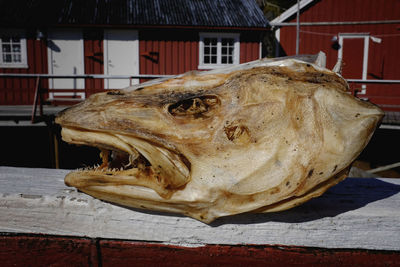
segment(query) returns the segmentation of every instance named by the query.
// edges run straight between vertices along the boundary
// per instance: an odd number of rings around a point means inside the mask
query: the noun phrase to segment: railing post
[[[32,110],[31,119],[31,123],[35,123],[36,117],[37,105],[40,97],[41,105],[40,109],[40,113],[41,117],[43,115],[42,98],[39,94],[41,95],[40,84],[40,79],[39,75],[36,79],[35,88],[34,100]]]

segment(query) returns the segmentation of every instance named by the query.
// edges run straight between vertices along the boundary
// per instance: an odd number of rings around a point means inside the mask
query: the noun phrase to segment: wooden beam
[[[186,247],[143,242],[136,242],[116,240],[108,240],[54,236],[32,235],[8,235],[0,237],[0,260],[3,266],[94,266],[183,266],[223,266],[236,267],[249,266],[288,267],[293,266],[300,267],[319,266],[326,267],[349,266],[370,266],[376,267],[399,266],[400,256],[397,252],[345,249],[329,249],[279,246],[239,245],[207,245],[199,247]]]
[[[154,242],[159,244],[192,247],[200,247],[206,245],[274,245],[349,249],[364,249],[400,251],[400,179],[349,178],[331,189],[321,197],[312,200],[297,208],[284,212],[265,214],[245,214],[219,219],[209,226],[193,219],[177,215],[130,209],[103,202],[65,186],[63,180],[67,170],[0,167],[0,232],[10,234],[38,234],[96,238]]]

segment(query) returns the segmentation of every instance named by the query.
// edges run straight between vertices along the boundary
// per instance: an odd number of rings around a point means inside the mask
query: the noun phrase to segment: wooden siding
[[[261,39],[260,33],[242,33],[240,37],[240,63],[244,63],[259,59],[260,57],[260,45],[259,43]]]
[[[35,89],[35,78],[4,78],[0,77],[0,104],[7,105],[32,105]],[[28,37],[26,41],[27,51],[27,58],[28,68],[0,68],[0,73],[20,73],[43,74],[48,73],[47,52],[47,47],[45,41]],[[48,83],[45,81],[42,83],[46,86]]]
[[[167,75],[178,74],[197,69],[199,60],[198,49],[198,32],[194,31],[150,31],[139,31],[139,42],[140,74],[156,74]]]
[[[398,29],[400,24],[379,24],[377,25],[349,25],[327,26],[301,26],[299,52],[301,54],[314,54],[323,51],[327,54],[327,67],[332,68],[336,63],[338,55],[338,48],[336,43],[331,40],[340,33],[369,33],[370,36],[375,36],[382,39],[381,43],[374,43],[371,39],[369,43],[369,67],[368,72],[371,79],[371,71],[385,79],[400,79],[400,69],[395,67],[397,63],[396,59],[400,59],[400,33]],[[280,31],[280,42],[283,49],[283,55],[291,55],[295,54],[296,38],[296,27],[283,27]],[[393,36],[393,34],[398,34],[398,36]]]
[[[178,74],[193,70],[198,70],[199,60],[199,31],[181,30],[159,31],[139,31],[140,74],[156,74],[167,75]],[[240,63],[248,62],[259,58],[259,47],[260,33],[241,33],[240,38]]]
[[[85,74],[104,74],[104,45],[103,39],[104,39],[102,31],[88,31],[84,33],[84,58]],[[104,79],[85,79],[85,86],[87,94],[86,97],[94,93],[104,90]]]
[[[307,6],[301,13],[301,21],[313,22],[326,21],[363,21],[386,20],[399,20],[400,1],[396,0],[387,0],[383,1],[369,0],[314,0],[314,2]],[[295,21],[295,13],[292,21]]]
[[[0,105],[32,105],[35,91],[35,78],[4,78],[0,77]],[[0,73],[40,74],[48,74],[48,54],[46,40],[38,40],[28,37],[26,45],[27,49],[27,58],[28,68],[0,68]],[[84,33],[84,58],[85,74],[104,74],[103,60],[103,36],[102,31],[97,31],[91,32],[88,31]],[[87,88],[87,96],[93,93],[98,92],[104,89],[104,84],[103,79],[85,79],[85,88]],[[41,87],[48,88],[48,79],[41,79]]]
[[[162,31],[158,30],[144,30],[139,32],[139,54],[140,74],[149,74],[172,75],[198,69],[199,61],[199,30],[185,30],[171,29]],[[0,105],[31,105],[33,101],[35,89],[35,78],[0,78]],[[86,30],[84,33],[84,60],[85,74],[104,74],[104,52],[103,31],[99,30]],[[12,69],[0,68],[0,72],[7,73],[17,73],[48,74],[48,61],[46,40],[38,40],[31,38],[27,38],[27,52],[29,69]],[[248,62],[259,58],[259,48],[260,32],[241,32],[240,37],[240,63]],[[103,79],[85,79],[85,86],[88,95],[104,90],[104,83]],[[47,79],[42,79],[42,86],[47,87],[48,83]]]
[[[375,43],[370,38],[369,43],[368,60],[367,79],[390,80],[400,79],[400,68],[398,68],[398,63],[400,59],[400,23],[386,24],[350,25],[310,26],[301,26],[299,49],[299,54],[313,54],[323,51],[327,54],[327,67],[332,69],[337,60],[339,44],[333,40],[334,36],[345,33],[349,34],[354,33],[365,33],[382,39],[381,43]],[[385,5],[378,1],[369,0],[365,1],[357,0],[353,1],[339,0],[322,0],[310,5],[303,10],[300,17],[300,22],[343,21],[368,21],[391,20],[400,20],[400,1],[393,0],[385,1]],[[380,105],[386,110],[400,110],[400,84],[366,84],[367,94],[358,96],[368,99],[372,102]],[[295,54],[296,39],[296,27],[288,26],[280,29],[280,43],[282,48],[281,55],[291,55]],[[348,56],[343,63],[343,77],[352,79],[351,74],[354,70],[349,70],[358,59],[356,58],[359,53],[350,53],[346,52],[346,42],[343,50]],[[361,88],[361,83],[356,84],[350,84],[352,89]],[[296,22],[295,17],[286,22]]]

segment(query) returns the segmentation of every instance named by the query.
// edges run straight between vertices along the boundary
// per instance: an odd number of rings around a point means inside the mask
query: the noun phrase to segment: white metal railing
[[[36,112],[36,107],[38,103],[38,97],[41,97],[41,92],[40,79],[55,79],[59,78],[76,79],[128,79],[131,81],[134,79],[145,79],[164,78],[168,78],[176,76],[174,75],[166,75],[150,74],[128,75],[116,75],[94,74],[76,74],[66,75],[44,74],[15,73],[0,73],[0,78],[36,78],[36,85],[34,105],[34,109],[33,114],[37,113]],[[347,79],[348,83],[371,84],[400,84],[400,80],[394,79],[383,80],[361,79]],[[85,89],[68,89],[64,90],[67,91],[86,92]],[[391,108],[395,107],[396,109],[400,105],[390,105]],[[353,91],[355,97],[359,92],[357,91]],[[45,89],[49,92],[57,89]],[[41,106],[40,104],[40,109],[42,109]]]
[[[85,78],[102,79],[100,78],[109,79],[145,79],[164,78],[173,77],[176,75],[166,75],[150,74],[128,75],[115,75],[93,74],[83,74],[79,75],[75,74],[67,75],[42,74],[32,74],[10,73],[0,73],[0,77],[9,78],[34,78],[38,77],[41,78]],[[370,79],[366,80],[362,79],[345,79],[349,82],[362,83],[400,83],[400,80],[388,79],[390,80],[374,80]]]
[[[93,74],[77,74],[65,75],[43,74],[32,74],[12,73],[0,73],[0,77],[9,78],[38,78],[36,77],[43,78],[88,78],[99,79],[103,78],[110,79],[148,79],[157,78],[172,77],[176,75],[155,75],[151,74],[129,75],[115,75]]]
[[[366,79],[368,80],[360,79],[345,79],[349,82],[360,83],[400,83],[400,80],[378,80]]]
[[[60,92],[65,92],[74,93],[78,92],[86,94],[88,88],[82,89],[56,89],[42,88],[41,83],[41,79],[55,79],[59,78],[76,79],[129,79],[131,86],[133,79],[144,79],[165,78],[169,78],[175,75],[158,75],[150,74],[128,75],[115,75],[93,74],[86,74],[60,75],[48,74],[10,73],[0,73],[0,78],[36,78],[35,87],[34,100],[32,108],[31,122],[33,123],[37,122],[37,117],[36,112],[39,107],[40,117],[43,117],[43,105],[44,101],[43,97],[43,93]]]
[[[382,80],[362,79],[347,79],[347,82],[351,83],[364,84],[400,84],[400,80],[390,79],[392,80]],[[365,93],[364,91],[363,93],[363,89],[355,89],[350,92],[355,96],[359,97],[363,99],[368,99],[368,97],[373,97],[371,96],[367,96],[367,98],[364,97]],[[391,108],[398,109],[400,108],[400,104],[377,104],[382,108]]]

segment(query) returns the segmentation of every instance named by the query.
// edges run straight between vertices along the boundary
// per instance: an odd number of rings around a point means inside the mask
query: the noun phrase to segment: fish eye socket
[[[196,118],[207,116],[209,114],[218,107],[220,106],[220,101],[217,96],[211,95],[204,95],[206,96],[201,96],[185,99],[177,102],[168,106],[168,112],[172,115],[178,117],[183,117],[192,116]]]

